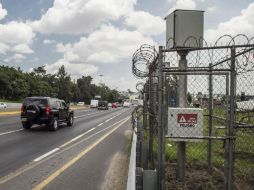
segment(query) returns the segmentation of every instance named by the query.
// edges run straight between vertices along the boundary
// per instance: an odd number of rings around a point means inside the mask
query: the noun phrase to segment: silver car
[[[6,109],[7,107],[7,105],[5,103],[1,102],[0,103],[0,109]]]

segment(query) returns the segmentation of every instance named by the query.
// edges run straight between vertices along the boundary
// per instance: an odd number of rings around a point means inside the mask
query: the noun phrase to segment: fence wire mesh
[[[204,116],[202,123],[202,136],[211,138],[199,138],[199,132],[191,131],[191,129],[184,129],[184,134],[181,130],[173,132],[177,141],[172,140],[174,136],[167,140],[165,147],[166,151],[166,168],[166,189],[177,189],[181,188],[190,189],[196,188],[207,189],[225,189],[228,182],[226,177],[228,170],[227,165],[229,161],[227,153],[228,149],[226,139],[231,138],[228,133],[230,120],[230,110],[234,109],[234,152],[233,159],[234,163],[229,163],[234,165],[234,189],[254,189],[254,153],[253,139],[254,135],[254,87],[253,82],[254,74],[253,70],[254,62],[253,60],[254,56],[253,47],[241,47],[235,48],[235,66],[236,75],[234,89],[235,93],[234,97],[230,95],[230,78],[222,74],[216,75],[216,72],[226,72],[231,75],[232,46],[223,48],[202,49],[195,51],[190,51],[187,56],[188,66],[187,70],[192,71],[200,71],[200,74],[193,75],[186,73],[187,77],[187,89],[188,93],[187,97],[188,107],[197,107],[201,108]],[[180,57],[176,49],[175,51],[164,51],[164,67],[165,71],[170,73],[169,79],[171,88],[177,89],[177,82],[179,75],[173,73],[181,72],[178,68]],[[177,182],[176,177],[177,151],[179,138],[193,139],[187,143],[186,150],[186,180],[182,183]],[[178,107],[177,98],[181,92],[174,90],[169,95],[169,105]],[[202,71],[210,72],[214,74],[209,79],[209,75],[202,75]],[[234,107],[230,107],[230,99],[234,98]],[[238,42],[232,40],[227,45],[234,45]],[[211,101],[212,108],[209,113],[209,101]],[[168,123],[174,123],[169,116]],[[209,80],[212,81],[209,87]],[[250,43],[252,39],[247,42]]]
[[[153,156],[152,151],[158,150],[158,154],[164,153],[157,145],[162,142],[156,134],[166,122],[166,131],[165,152],[165,170],[164,170],[163,161],[156,158],[156,152],[154,152],[155,158],[155,168],[161,170],[165,171],[165,189],[254,189],[254,144],[253,140],[254,134],[254,87],[253,83],[254,75],[254,39],[241,34],[234,37],[227,35],[222,36],[211,46],[203,39],[197,40],[192,37],[185,40],[185,48],[174,48],[174,39],[167,40],[167,48],[157,51],[155,47],[147,45],[143,45],[133,54],[132,65],[133,73],[136,77],[148,79],[149,87],[147,109],[147,116],[150,116],[149,121],[149,159],[153,161]],[[177,177],[178,159],[179,141],[186,141],[186,155],[185,159],[186,175],[184,181],[179,181]],[[185,109],[181,109],[182,119],[175,108],[185,105],[181,96],[183,85],[183,75],[186,76],[187,85],[186,104]],[[187,68],[180,67],[180,63],[183,58],[183,54],[187,54],[186,58],[187,62]],[[193,44],[195,40],[197,44],[202,44],[202,47],[188,48],[188,44]],[[162,92],[167,89],[164,93],[166,101],[162,104]],[[163,184],[159,181],[158,185],[159,189],[163,189]],[[169,112],[167,118],[162,122],[167,114],[162,111],[165,110]],[[164,176],[160,175],[157,180],[164,180]],[[198,111],[189,112],[194,108],[198,108]],[[162,73],[167,77],[161,79]],[[158,89],[159,84],[164,89]],[[160,84],[163,79],[166,83]],[[162,61],[162,71],[160,65]],[[166,108],[161,109],[162,105]],[[198,126],[198,129],[192,130]]]
[[[209,134],[209,85],[209,75],[187,75],[187,82],[188,96],[187,94],[188,109],[185,108],[179,112],[188,118],[181,118],[181,115],[176,117],[178,108],[170,108],[169,111],[168,126],[172,125],[172,129],[168,129],[168,133],[170,137],[165,147],[166,151],[166,160],[168,160],[166,166],[168,167],[166,175],[166,179],[167,189],[177,189],[181,188],[192,189],[198,188],[207,189],[223,189],[225,185],[224,169],[225,155],[225,130],[227,125],[226,120],[221,118],[226,118],[226,76],[222,75],[213,75],[212,79],[213,85],[213,94],[212,98],[213,102],[213,115],[214,115],[211,128],[212,134]],[[183,139],[187,139],[186,154],[186,179],[184,183],[177,183],[175,171],[176,171],[178,141],[182,141]],[[212,169],[208,164],[208,156],[209,136],[215,138],[210,140],[211,142],[211,154],[210,158],[212,161]],[[195,111],[198,107],[200,112],[195,118],[196,111],[191,112],[194,107]],[[180,75],[172,75],[168,77],[178,79]],[[173,101],[175,99],[169,96],[169,101]],[[175,94],[176,98],[179,94]],[[184,126],[187,123],[191,124]],[[181,128],[181,123],[183,124]]]

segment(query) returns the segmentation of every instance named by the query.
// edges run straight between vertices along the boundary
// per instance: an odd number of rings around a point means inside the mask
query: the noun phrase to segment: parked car
[[[97,108],[98,106],[98,102],[100,101],[92,99],[90,103],[90,108]]]
[[[58,128],[60,123],[67,123],[68,126],[72,126],[74,121],[74,113],[67,105],[64,100],[56,99],[58,98],[42,97],[27,97],[24,101],[21,108],[21,121],[24,129],[30,129],[33,124],[40,124],[38,125],[46,124],[46,126],[48,126],[50,130],[56,131]]]
[[[106,101],[99,101],[98,104],[98,110],[103,110],[101,109],[105,110],[108,110],[108,102]]]
[[[77,106],[84,106],[86,104],[83,102],[79,102],[78,101]]]
[[[112,103],[112,108],[117,108],[117,104],[116,103]]]
[[[128,102],[124,102],[123,105],[124,108],[129,108],[131,105],[132,104]]]
[[[5,103],[1,102],[0,103],[0,109],[6,109],[7,107],[7,105]]]

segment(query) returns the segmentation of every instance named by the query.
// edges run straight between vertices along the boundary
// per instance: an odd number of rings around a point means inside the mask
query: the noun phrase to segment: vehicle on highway
[[[38,125],[46,124],[49,128],[50,130],[55,131],[58,129],[60,123],[67,123],[68,126],[72,126],[74,121],[74,113],[67,105],[64,100],[56,99],[58,98],[42,97],[27,97],[24,101],[21,108],[21,121],[24,129],[30,129],[33,124],[40,124]]]
[[[86,104],[83,102],[79,102],[78,101],[77,106],[84,106]]]
[[[108,102],[106,101],[99,101],[98,104],[98,110],[103,110],[101,109],[105,110],[108,110]]]
[[[112,108],[117,108],[117,103],[112,103]]]
[[[5,103],[1,102],[0,103],[0,109],[6,109],[7,107],[7,105]]]
[[[92,99],[90,103],[90,108],[97,108],[98,106],[98,102],[100,101]]]
[[[128,102],[124,102],[123,105],[124,108],[129,108],[131,105],[132,104]]]

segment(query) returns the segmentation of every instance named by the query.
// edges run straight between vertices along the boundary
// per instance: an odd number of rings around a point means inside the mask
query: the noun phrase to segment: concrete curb
[[[130,160],[129,164],[128,179],[127,184],[127,188],[125,189],[130,190],[135,190],[136,188],[136,172],[135,174],[136,168],[136,147],[137,137],[136,132],[137,134],[136,128],[134,128],[133,135],[132,145],[131,152]]]

